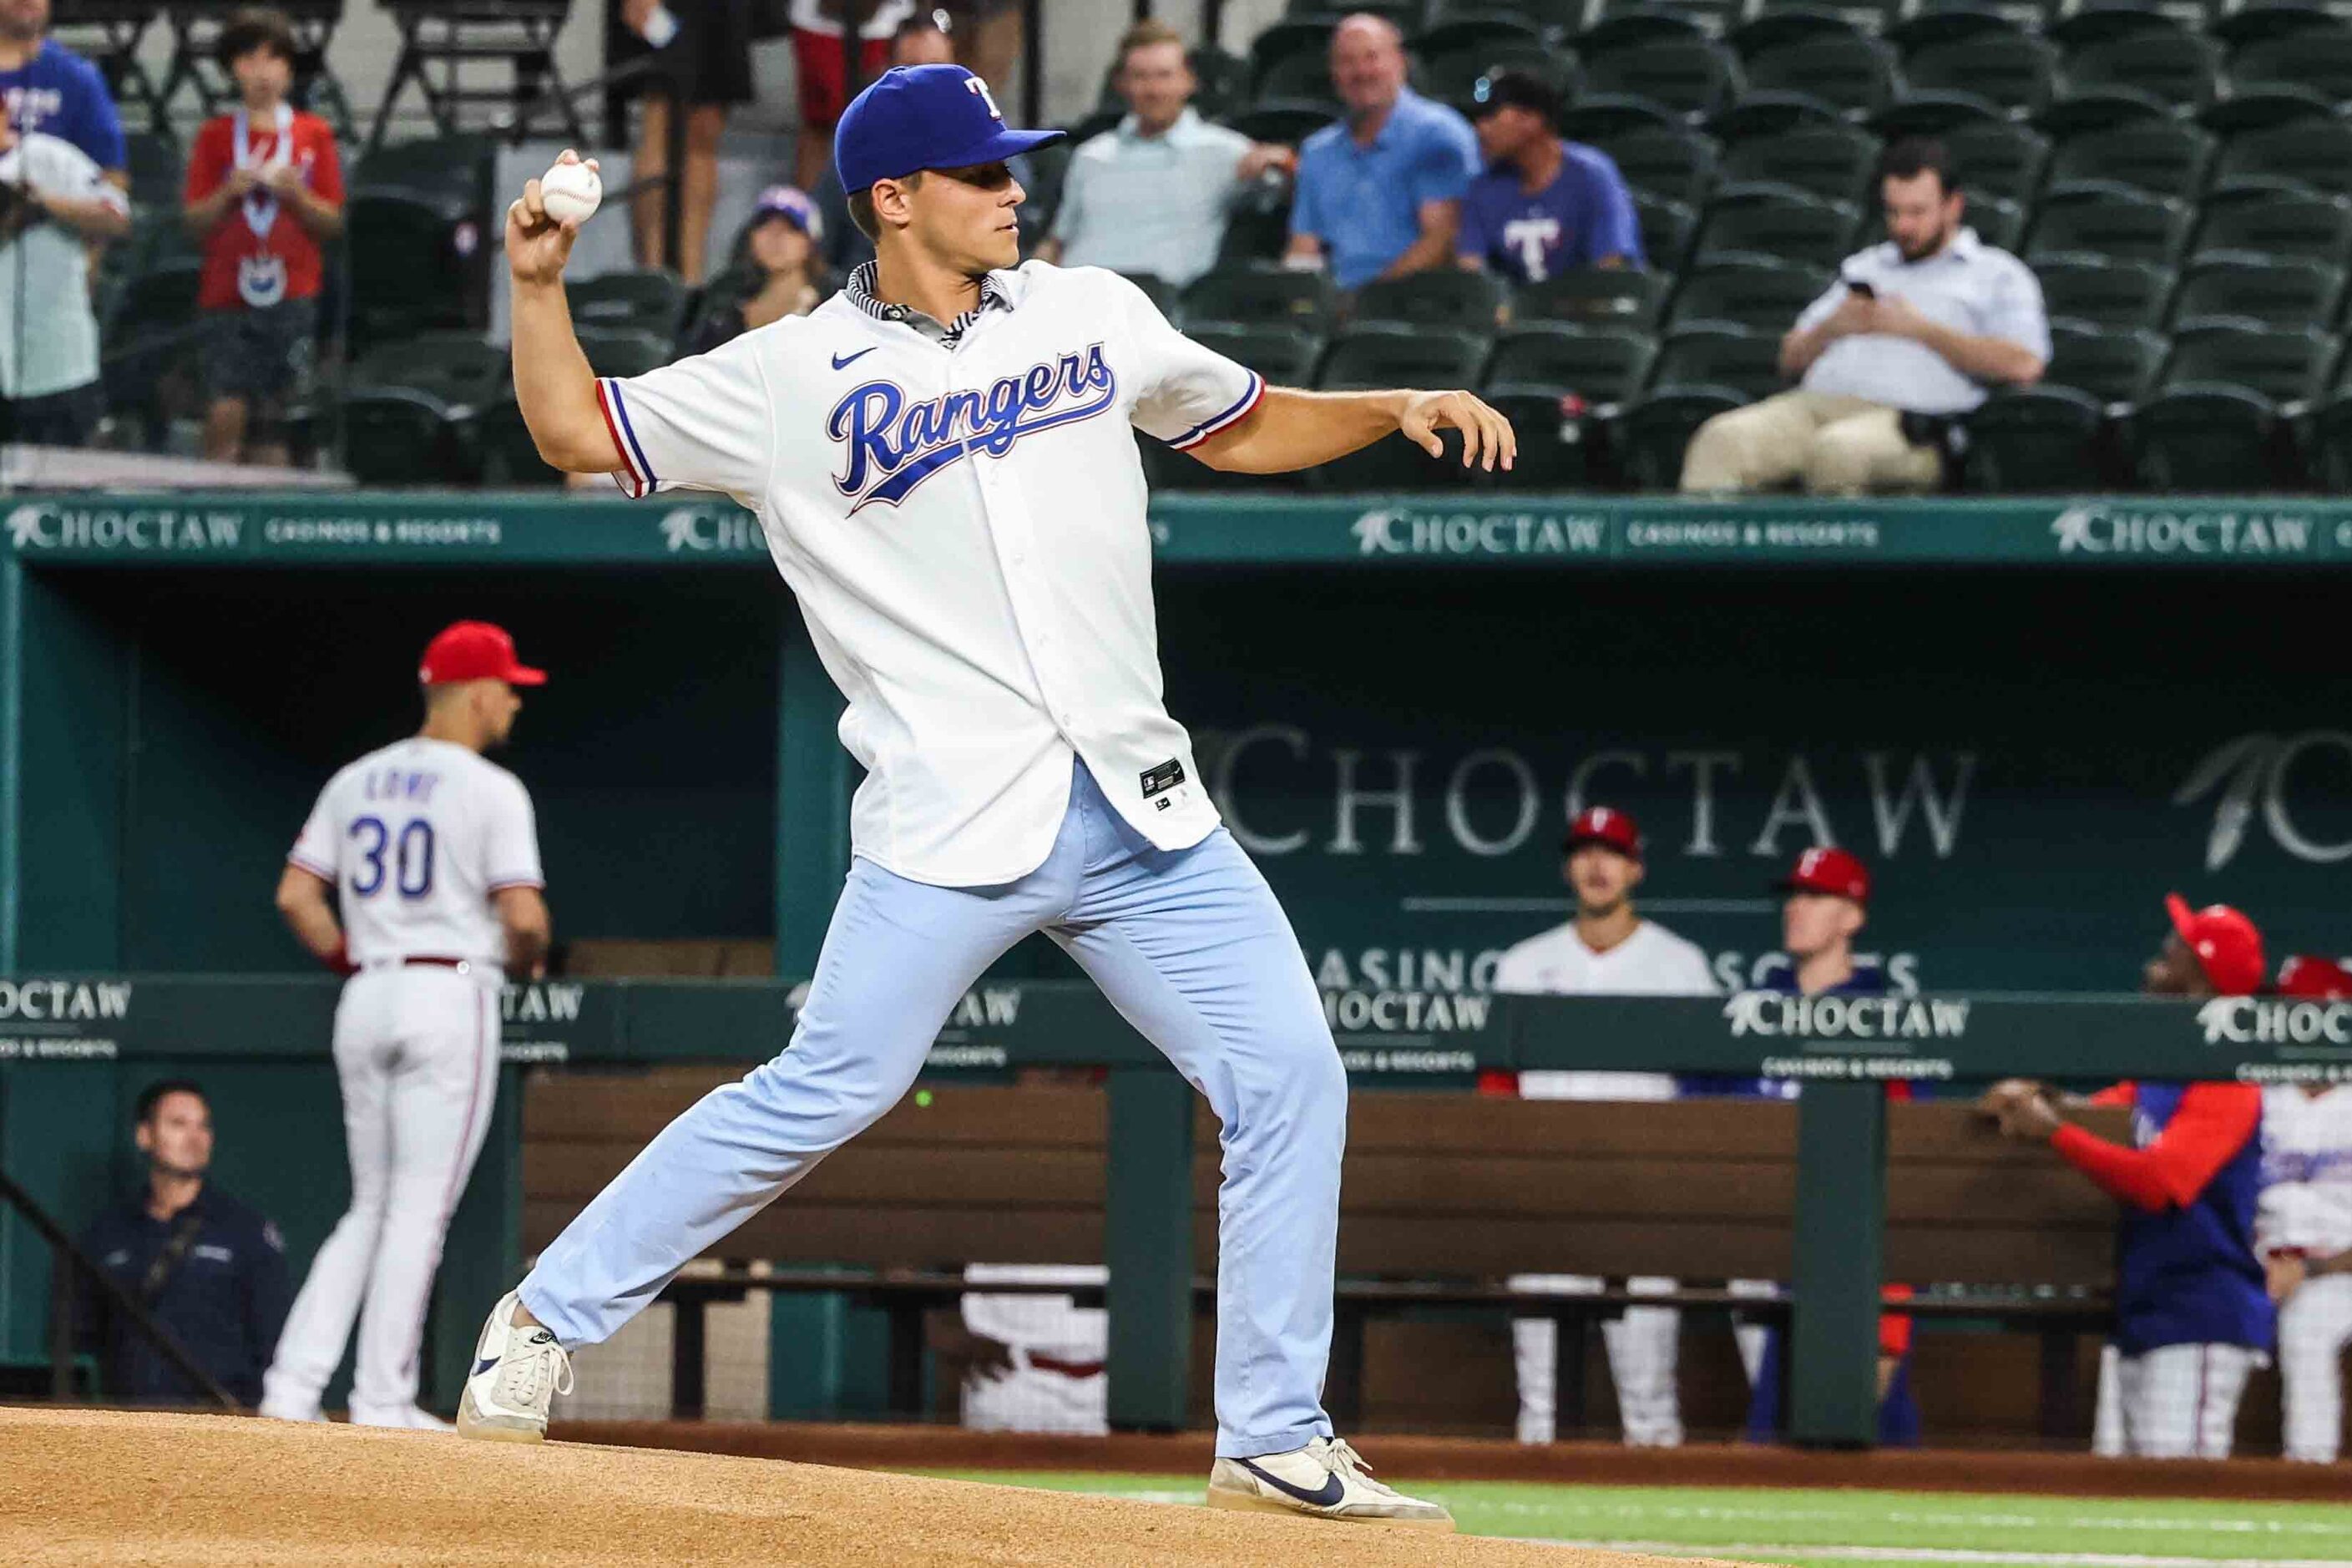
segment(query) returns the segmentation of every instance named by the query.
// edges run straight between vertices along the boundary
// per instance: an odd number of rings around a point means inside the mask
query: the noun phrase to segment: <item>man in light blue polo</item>
[[[1462,199],[1478,167],[1476,135],[1462,115],[1406,88],[1406,61],[1400,30],[1381,16],[1360,14],[1349,16],[1335,29],[1330,47],[1330,76],[1347,111],[1342,120],[1310,135],[1301,148],[1287,259],[1294,265],[1325,264],[1340,289],[1352,290],[1376,279],[1453,267]]]
[[[1098,266],[1128,275],[1152,274],[1179,288],[1207,271],[1216,259],[1234,201],[1270,170],[1293,166],[1296,155],[1286,147],[1255,143],[1236,131],[1205,122],[1189,105],[1197,87],[1181,35],[1164,22],[1147,20],[1133,25],[1120,41],[1116,86],[1132,110],[1117,127],[1082,143],[1072,158],[1051,236],[1038,249],[1042,258],[1069,266]]]
[[[2022,261],[1962,226],[1964,203],[1942,145],[1929,139],[1899,141],[1882,155],[1878,172],[1888,240],[1847,258],[1836,281],[1801,314],[1780,345],[1780,368],[1801,386],[1706,421],[1686,450],[1679,488],[1685,492],[1739,491],[1801,481],[1809,493],[1840,495],[1932,489],[1941,482],[1947,433],[1955,420],[1984,402],[1991,386],[2031,384],[2042,375],[2052,348],[2039,281]]]

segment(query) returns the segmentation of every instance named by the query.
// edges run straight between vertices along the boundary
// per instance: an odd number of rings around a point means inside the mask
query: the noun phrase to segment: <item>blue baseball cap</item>
[[[823,226],[821,215],[811,197],[793,186],[779,184],[764,188],[757,198],[752,221],[755,225],[775,217],[782,219],[814,241],[822,242]]]
[[[968,69],[950,63],[890,68],[860,92],[840,117],[835,132],[835,168],[847,195],[867,190],[879,180],[899,178],[922,170],[953,168],[1000,162],[1064,137],[1061,130],[1025,131],[1008,128],[985,82]]]

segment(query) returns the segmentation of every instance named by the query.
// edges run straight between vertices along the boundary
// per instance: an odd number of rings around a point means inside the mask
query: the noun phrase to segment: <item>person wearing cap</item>
[[[1517,283],[1538,282],[1579,268],[1643,268],[1644,259],[1638,218],[1630,191],[1615,163],[1603,151],[1559,138],[1555,128],[1561,103],[1556,89],[1533,72],[1505,69],[1482,77],[1473,89],[1472,120],[1485,167],[1465,194],[1456,247],[1461,266],[1496,272]]]
[[[2123,1451],[2142,1458],[2229,1457],[2238,1406],[2250,1372],[2273,1349],[2275,1317],[2253,1238],[2262,1173],[2263,1090],[2253,1085],[2120,1083],[2078,1102],[2066,1100],[2032,1080],[2009,1079],[1989,1090],[1979,1107],[2011,1138],[2045,1144],[2124,1206],[2118,1224],[2114,1379]],[[2265,969],[2261,934],[2245,914],[2224,904],[2194,910],[2176,892],[2166,900],[2171,930],[2143,970],[2142,989],[2150,994],[2192,998],[2252,995],[2262,988]],[[2115,1144],[2064,1119],[2074,1103],[2129,1109],[2134,1144]]]
[[[1513,945],[1496,963],[1491,988],[1503,994],[1713,995],[1721,990],[1701,948],[1636,913],[1633,895],[1644,878],[1644,840],[1635,818],[1615,806],[1594,805],[1577,814],[1563,843],[1563,875],[1575,898],[1573,920]],[[1633,1307],[1603,1324],[1602,1333],[1617,1395],[1623,1440],[1631,1446],[1672,1447],[1684,1440],[1677,1384],[1679,1311],[1663,1307]],[[1521,1318],[1513,1322],[1519,1442],[1549,1443],[1557,1437],[1556,1384],[1557,1323],[1550,1318]],[[1662,1100],[1675,1098],[1676,1082],[1669,1073],[1528,1070],[1516,1074],[1516,1091],[1521,1098],[1592,1100]],[[1606,1281],[1580,1275],[1517,1275],[1506,1280],[1516,1290],[1587,1293],[1601,1289]],[[1664,1294],[1676,1288],[1673,1279],[1638,1276],[1626,1282],[1632,1291]]]
[[[814,202],[803,192],[788,185],[772,185],[761,192],[740,247],[753,279],[749,293],[704,315],[692,336],[690,353],[708,353],[748,331],[789,316],[805,315],[820,302],[816,257],[823,235],[823,221]]]
[[[1450,1530],[1450,1515],[1373,1481],[1321,1407],[1330,1341],[1346,1077],[1296,934],[1257,868],[1223,828],[1188,735],[1164,709],[1151,588],[1148,500],[1136,428],[1222,470],[1258,474],[1312,468],[1398,431],[1436,455],[1441,427],[1463,430],[1465,467],[1507,468],[1516,449],[1507,422],[1465,391],[1307,393],[1283,389],[1177,332],[1135,284],[1104,269],[1019,261],[1021,187],[1005,161],[1061,134],[1010,128],[981,77],[935,64],[887,71],[843,114],[835,150],[854,219],[876,238],[878,257],[820,307],[635,378],[598,380],[579,348],[560,280],[577,227],[548,219],[534,183],[507,217],[517,400],[543,458],[564,471],[612,473],[634,497],[677,486],[728,493],[753,510],[846,708],[838,733],[866,772],[850,808],[852,863],[787,1050],[682,1114],[556,1239],[485,1321],[457,1425],[476,1437],[538,1441],[572,1348],[608,1339],[688,1259],[709,1250],[904,1094],[956,1003],[1001,952],[1045,930],[1212,1102],[1224,1145],[1213,1505]]]
[[[1289,148],[1255,142],[1236,131],[1206,122],[1190,105],[1197,85],[1181,35],[1165,22],[1146,19],[1130,27],[1120,41],[1114,83],[1131,110],[1116,127],[1081,143],[1072,156],[1050,236],[1038,248],[1041,258],[1062,264],[1100,266],[1129,275],[1150,274],[1181,289],[1214,265],[1233,205],[1260,178],[1296,163]]]
[[[1340,289],[1351,291],[1370,281],[1454,266],[1462,198],[1477,169],[1477,139],[1464,118],[1449,106],[1423,98],[1407,86],[1408,62],[1399,27],[1386,17],[1360,13],[1345,17],[1334,30],[1329,47],[1330,78],[1345,110],[1342,119],[1308,135],[1299,151],[1286,262],[1298,267],[1324,266]]]
[[[2352,1083],[2316,1081],[2265,1088],[2262,1112],[2263,1185],[2254,1222],[2256,1251],[2263,1260],[2267,1291],[2277,1310],[2278,1360],[2282,1384],[2284,1456],[2291,1460],[2332,1464],[2340,1454],[2343,1414],[2343,1354],[2352,1343]],[[2352,1002],[2352,972],[2326,956],[2296,955],[2284,964],[2275,989],[2284,999],[2325,1005]]]
[[[418,668],[425,713],[419,731],[343,767],[327,784],[289,854],[276,903],[298,940],[318,960],[345,977],[332,1037],[351,1173],[351,1205],[313,1260],[263,1378],[261,1414],[287,1420],[318,1421],[322,1394],[359,1320],[350,1415],[355,1424],[445,1429],[448,1424],[416,1405],[424,1321],[447,1226],[489,1130],[499,1066],[501,981],[541,974],[551,935],[532,805],[523,784],[483,754],[507,742],[522,702],[517,689],[544,684],[545,672],[520,663],[511,636],[488,622],[457,621],[429,641]]]

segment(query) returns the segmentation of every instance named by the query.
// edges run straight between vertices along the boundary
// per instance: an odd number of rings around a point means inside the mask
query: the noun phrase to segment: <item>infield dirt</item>
[[[279,1423],[250,1418],[28,1408],[0,1409],[0,1563],[11,1564],[464,1564],[476,1568],[553,1564],[889,1564],[893,1568],[1063,1563],[1104,1568],[1297,1568],[1306,1564],[1384,1568],[1693,1568],[1693,1562],[1260,1517],[751,1458],[561,1443],[532,1447],[467,1443],[448,1435]]]

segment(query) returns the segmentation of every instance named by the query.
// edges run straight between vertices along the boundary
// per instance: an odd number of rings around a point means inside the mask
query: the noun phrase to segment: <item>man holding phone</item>
[[[1929,139],[1896,142],[1882,157],[1878,172],[1887,239],[1846,259],[1838,280],[1803,312],[1780,344],[1780,367],[1799,387],[1706,421],[1686,451],[1680,488],[1686,492],[1740,491],[1800,482],[1811,494],[1846,494],[1935,489],[1942,480],[1948,438],[1954,421],[1980,404],[1994,385],[2032,384],[2041,376],[2051,352],[2047,321],[2038,280],[2018,258],[1984,243],[1962,223],[1965,203],[1942,145]]]

